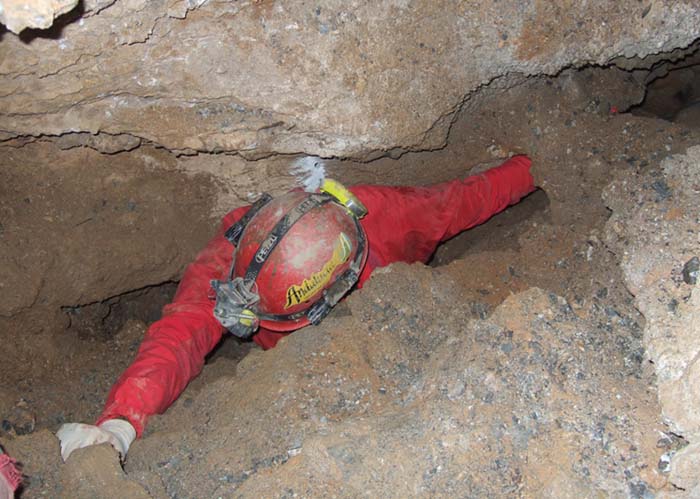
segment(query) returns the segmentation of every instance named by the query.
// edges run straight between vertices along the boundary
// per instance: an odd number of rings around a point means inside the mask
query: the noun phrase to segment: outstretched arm
[[[150,415],[164,412],[177,398],[189,382],[201,372],[205,357],[219,341],[224,330],[213,315],[214,301],[210,299],[210,280],[221,279],[230,269],[233,247],[223,235],[226,229],[247,212],[248,206],[233,211],[225,217],[217,234],[197,256],[194,262],[187,267],[172,303],[164,307],[162,318],[151,325],[140,346],[136,358],[111,389],[104,410],[97,423],[116,418],[128,419],[140,437]]]
[[[431,256],[439,243],[465,230],[482,223],[534,190],[533,179],[530,173],[530,160],[525,156],[516,156],[500,166],[470,177],[425,187],[401,187],[366,185],[355,186],[350,189],[368,209],[368,214],[361,220],[369,242],[369,256],[358,282],[359,287],[368,279],[374,269],[399,261],[411,263],[418,261],[425,263]],[[261,330],[252,338],[265,349],[273,348],[278,341],[289,333]]]
[[[530,173],[531,161],[527,156],[515,156],[499,166],[470,177],[425,187],[358,186],[350,188],[367,207],[369,213],[362,221],[369,240],[370,252],[368,263],[360,278],[360,284],[366,280],[374,268],[398,261],[409,262],[426,262],[434,252],[438,244],[465,230],[480,224],[533,191],[535,187]]]

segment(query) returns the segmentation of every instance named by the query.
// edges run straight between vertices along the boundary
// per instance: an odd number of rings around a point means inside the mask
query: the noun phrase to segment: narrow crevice
[[[53,24],[49,27],[45,29],[31,28],[25,29],[18,35],[21,41],[26,44],[30,44],[34,40],[39,38],[57,40],[64,36],[63,32],[64,28],[80,19],[86,11],[84,0],[80,0],[74,8],[67,12],[55,18]]]
[[[65,314],[67,321],[67,330],[75,332],[79,337],[91,337],[106,340],[111,338],[130,319],[138,320],[148,324],[157,320],[160,316],[162,307],[172,300],[178,283],[174,281],[168,281],[161,283],[147,286],[116,295],[102,300],[84,304],[62,306],[61,311]]]
[[[696,43],[693,50],[680,59],[661,61],[652,67],[645,78],[646,88],[645,96],[642,102],[630,109],[631,113],[639,116],[657,118],[694,128],[700,127],[700,44]]]

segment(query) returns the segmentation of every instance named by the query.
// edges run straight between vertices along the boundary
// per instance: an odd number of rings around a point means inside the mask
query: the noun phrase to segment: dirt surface
[[[345,302],[322,327],[299,331],[271,352],[227,339],[172,409],[152,421],[144,439],[134,445],[121,476],[115,454],[107,448],[89,450],[68,465],[61,465],[53,431],[65,420],[91,421],[98,413],[109,386],[130,359],[146,326],[172,289],[144,290],[131,307],[127,298],[55,312],[73,326],[46,343],[41,335],[29,336],[22,350],[48,359],[29,368],[11,363],[4,366],[0,414],[4,420],[0,440],[23,463],[28,482],[22,497],[116,497],[128,486],[156,497],[414,496],[473,497],[649,497],[667,485],[666,469],[658,460],[682,446],[665,425],[656,398],[654,373],[644,356],[642,333],[645,323],[626,287],[617,258],[605,244],[604,228],[610,213],[600,194],[613,179],[647,174],[665,158],[700,143],[699,131],[656,119],[618,114],[643,99],[644,89],[634,75],[615,70],[589,70],[548,78],[524,79],[486,88],[454,123],[446,149],[367,162],[329,161],[328,173],[348,183],[366,182],[426,184],[478,171],[514,153],[530,153],[540,190],[484,225],[455,238],[438,251],[431,266],[396,266],[375,276],[368,287]],[[131,240],[109,239],[115,249]],[[120,324],[129,315],[141,320]]]

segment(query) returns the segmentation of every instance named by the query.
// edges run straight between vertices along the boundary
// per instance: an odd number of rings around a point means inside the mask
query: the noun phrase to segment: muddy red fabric
[[[200,373],[206,356],[220,340],[224,330],[213,315],[214,301],[209,282],[227,275],[232,259],[232,247],[222,234],[247,211],[248,206],[234,210],[225,216],[217,234],[186,269],[172,303],[164,307],[162,318],[150,327],[140,347],[136,358],[113,386],[98,424],[107,419],[119,417],[129,419],[140,437],[149,416],[165,411],[176,399],[190,380]],[[455,180],[426,187],[401,187],[366,185],[349,188],[367,207],[368,213],[361,222],[367,234],[369,245],[368,259],[358,282],[360,288],[375,269],[396,262],[426,262],[440,243],[467,229],[482,223],[534,190],[530,159],[525,156],[515,156],[500,166],[462,180]],[[272,348],[286,334],[261,329],[252,339],[265,349]]]
[[[6,454],[0,454],[0,479],[4,479],[12,491],[16,491],[20,484],[22,479],[21,474],[17,469],[15,460]]]

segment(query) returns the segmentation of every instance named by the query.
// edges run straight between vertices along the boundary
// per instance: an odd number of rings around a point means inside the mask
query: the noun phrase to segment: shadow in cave
[[[83,339],[90,338],[102,340],[111,340],[129,320],[137,320],[149,324],[160,318],[162,308],[171,301],[175,293],[178,283],[174,281],[167,282],[134,290],[94,303],[76,306],[64,306],[61,310],[65,313],[67,321],[66,330]]]
[[[639,116],[659,118],[692,128],[700,128],[700,50],[697,50],[690,55],[676,62],[665,62],[650,72],[645,97],[641,103],[630,110],[631,113]]]
[[[95,339],[103,341],[111,341],[116,339],[122,329],[129,320],[135,320],[149,325],[161,318],[163,307],[172,301],[179,283],[175,281],[168,281],[161,284],[149,286],[119,295],[94,303],[78,306],[63,306],[62,310],[66,316],[67,322],[66,330],[81,339]],[[221,341],[217,345],[206,357],[205,362],[209,364],[220,358],[238,361],[246,355],[252,344],[251,340],[246,341],[229,334],[224,334]]]

